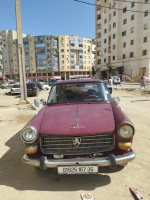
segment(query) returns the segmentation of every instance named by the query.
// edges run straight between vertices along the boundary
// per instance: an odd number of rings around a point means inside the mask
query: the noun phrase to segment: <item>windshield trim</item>
[[[108,95],[108,99],[102,99],[102,101],[81,101],[79,100],[75,102],[76,101],[72,102],[68,102],[54,103],[50,103],[48,102],[51,92],[54,86],[55,87],[61,85],[72,84],[83,83],[87,84],[85,83],[89,84],[87,83],[97,83],[105,85],[105,89],[107,88],[108,90],[106,83],[101,81],[82,81],[78,80],[80,81],[74,82],[59,83],[57,82],[58,83],[54,83],[54,85],[52,85],[49,93],[47,101],[47,105],[56,105],[65,104],[80,103],[93,103],[106,102],[110,102],[111,100],[111,96],[109,92]]]

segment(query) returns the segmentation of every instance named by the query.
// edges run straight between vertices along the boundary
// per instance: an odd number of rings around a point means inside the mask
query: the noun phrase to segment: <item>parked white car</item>
[[[43,88],[42,86],[43,90],[49,90],[50,88],[49,84],[46,82],[40,82],[38,83],[42,84]]]
[[[2,89],[10,88],[15,84],[18,82],[7,82],[3,84],[2,85]]]
[[[10,89],[11,94],[20,94],[20,84],[14,84],[11,89],[11,91]]]
[[[121,82],[120,83],[120,78],[117,76],[111,76],[112,80],[113,78],[113,83],[116,84],[120,84]]]

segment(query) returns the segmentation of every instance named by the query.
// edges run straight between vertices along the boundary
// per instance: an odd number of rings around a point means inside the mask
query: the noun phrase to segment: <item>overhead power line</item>
[[[101,6],[101,8],[104,8],[116,10],[123,11],[123,9],[116,8],[108,6],[96,5],[96,4],[83,1],[79,0],[72,0],[79,3],[90,5],[93,6],[98,6],[96,7]],[[134,10],[128,10],[127,8],[126,12],[130,12],[139,13],[145,13],[145,12]],[[150,13],[149,11],[148,13]]]

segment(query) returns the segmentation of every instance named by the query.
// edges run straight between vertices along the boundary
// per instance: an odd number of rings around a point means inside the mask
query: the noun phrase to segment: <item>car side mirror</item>
[[[47,105],[46,104],[46,101],[43,99],[40,100],[43,106]]]

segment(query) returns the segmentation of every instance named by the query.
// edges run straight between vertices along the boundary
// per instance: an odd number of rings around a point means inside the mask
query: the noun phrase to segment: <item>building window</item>
[[[124,19],[123,22],[123,24],[127,24],[127,19]]]
[[[101,59],[98,59],[98,64],[101,64]]]
[[[144,17],[148,16],[148,10],[144,12]]]
[[[104,52],[105,54],[107,50],[107,49],[105,47]]]
[[[113,60],[115,60],[115,56],[113,56]]]
[[[113,14],[113,16],[116,16],[116,11],[114,11]]]
[[[135,20],[134,19],[134,15],[131,15],[131,21]]]
[[[104,34],[107,33],[107,29],[104,29]]]
[[[113,45],[113,51],[115,49],[115,45]]]
[[[134,28],[133,26],[130,30],[130,33],[133,33],[134,32]]]
[[[131,40],[130,43],[130,45],[134,45],[134,40]]]
[[[113,28],[117,27],[116,26],[116,22],[114,23],[113,24]]]
[[[98,42],[97,45],[99,47],[101,47],[101,42]]]
[[[132,58],[133,56],[133,52],[130,52],[129,57]]]
[[[147,50],[143,50],[142,53],[143,56],[147,55]]]
[[[104,58],[104,63],[106,63],[106,58]]]
[[[104,43],[108,42],[106,41],[108,40],[104,39]]]
[[[147,42],[147,37],[144,37],[143,39],[143,43]]]
[[[98,5],[97,10],[100,10],[101,9],[101,5]]]
[[[145,3],[148,3],[149,1],[150,0],[145,0]]]
[[[104,23],[107,23],[107,19],[104,19]]]
[[[99,29],[101,29],[101,24],[98,24],[97,27]]]
[[[125,59],[126,58],[126,54],[123,54],[122,57],[122,59]]]
[[[123,43],[123,48],[127,47],[126,46],[126,42]]]
[[[100,13],[97,17],[97,20],[101,19],[101,15]]]
[[[144,30],[148,29],[148,23],[147,23],[145,24],[144,25]]]
[[[115,39],[116,38],[116,34],[113,34],[113,39]]]
[[[126,36],[126,31],[123,31],[122,34],[122,36]]]
[[[127,10],[127,7],[123,8],[123,12],[124,14]]]
[[[97,36],[97,38],[101,38],[101,33],[98,33]]]
[[[64,52],[64,49],[61,49],[61,52]]]
[[[133,2],[131,2],[131,7],[132,9],[135,5],[135,3]]]

